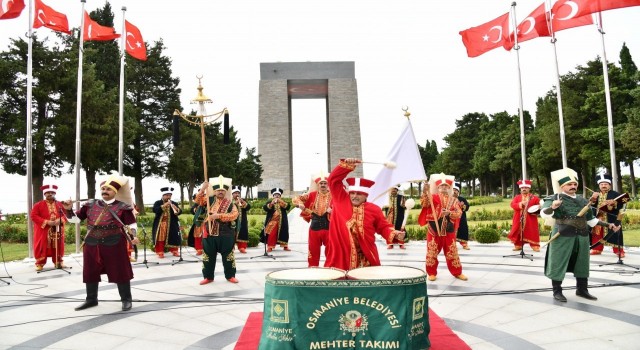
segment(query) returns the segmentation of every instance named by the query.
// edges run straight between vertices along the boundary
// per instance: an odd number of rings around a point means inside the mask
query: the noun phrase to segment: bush
[[[409,225],[405,226],[406,236],[405,241],[415,240],[417,241],[426,239],[426,228],[421,227],[417,225]]]
[[[467,212],[467,221],[479,221],[502,220],[508,220],[512,219],[513,215],[513,210],[502,210],[500,209],[489,211],[485,208],[481,209],[483,210],[472,212]]]
[[[503,198],[498,196],[484,196],[482,197],[466,197],[471,207],[472,206],[478,206],[486,204],[497,203],[503,202]]]
[[[473,240],[478,241],[476,242],[487,244],[492,243],[496,243],[500,241],[501,233],[497,228],[485,227],[478,227],[473,233]]]
[[[260,243],[260,239],[259,237],[262,230],[262,228],[253,226],[249,228],[249,239],[248,246],[251,247],[256,247]]]
[[[7,242],[12,243],[27,243],[27,234],[26,225],[15,225],[3,223],[0,227],[0,239]]]

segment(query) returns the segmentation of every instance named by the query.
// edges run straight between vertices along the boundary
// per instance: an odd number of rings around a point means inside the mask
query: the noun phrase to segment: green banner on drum
[[[262,333],[259,350],[305,349],[427,349],[431,346],[429,342],[428,301],[426,291],[426,280],[422,270],[402,267],[375,267],[382,269],[386,268],[392,271],[364,271],[362,278],[354,275],[358,271],[372,268],[355,269],[346,274],[347,279],[301,280],[275,278],[267,275]],[[376,279],[369,276],[372,272],[393,276],[394,269],[403,269],[400,276]],[[309,269],[297,269],[281,271],[295,275]]]

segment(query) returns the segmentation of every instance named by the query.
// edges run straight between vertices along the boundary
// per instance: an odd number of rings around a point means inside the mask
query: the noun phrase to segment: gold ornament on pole
[[[203,76],[197,74],[198,84],[197,88],[198,92],[197,97],[190,102],[193,104],[198,104],[198,109],[195,115],[190,115],[183,113],[176,109],[172,115],[179,116],[188,123],[192,125],[197,125],[200,127],[201,135],[201,141],[204,176],[204,181],[209,182],[208,174],[206,154],[205,132],[204,127],[215,122],[228,111],[226,107],[220,111],[212,114],[207,114],[206,111],[205,104],[213,103],[213,101],[203,93],[203,87],[201,83]],[[207,198],[207,216],[209,213],[209,198]]]

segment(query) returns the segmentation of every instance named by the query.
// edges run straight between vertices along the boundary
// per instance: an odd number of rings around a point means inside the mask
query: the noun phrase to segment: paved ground
[[[117,288],[107,283],[101,283],[99,293],[100,304],[96,307],[78,312],[72,309],[84,300],[85,292],[81,274],[82,256],[67,256],[64,262],[72,268],[69,275],[60,269],[36,274],[32,262],[8,262],[0,269],[0,277],[11,284],[0,283],[0,348],[15,349],[232,349],[250,312],[262,311],[265,275],[282,269],[306,267],[306,243],[301,235],[292,235],[291,252],[274,251],[276,259],[252,258],[263,254],[262,248],[251,248],[246,255],[237,253],[238,285],[226,282],[219,265],[215,282],[201,287],[200,263],[184,261],[174,265],[171,258],[159,259],[153,254],[147,254],[148,267],[143,264],[134,265],[135,278],[132,283],[134,306],[130,312],[121,312]],[[552,300],[549,281],[542,273],[544,253],[533,253],[533,260],[521,257],[507,244],[482,245],[471,243],[471,250],[460,251],[464,272],[470,279],[465,282],[454,279],[447,271],[441,254],[438,280],[428,283],[429,305],[456,333],[474,349],[638,349],[640,342],[640,273],[636,270],[617,263],[618,259],[607,247],[604,254],[591,259],[590,292],[598,297],[597,302],[575,297],[573,276],[567,276],[565,281],[567,304]],[[379,248],[383,264],[424,268],[425,242],[411,242],[406,250],[388,250],[380,243]],[[640,267],[640,250],[629,249],[623,263]],[[196,260],[191,249],[183,253],[184,260]]]

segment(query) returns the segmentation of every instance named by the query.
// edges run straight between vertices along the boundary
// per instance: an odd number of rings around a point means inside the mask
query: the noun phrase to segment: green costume
[[[225,278],[228,280],[236,276],[236,267],[235,258],[233,250],[235,243],[235,221],[238,215],[238,211],[235,205],[229,199],[225,198],[221,200],[215,200],[210,209],[212,213],[224,214],[221,218],[216,220],[211,224],[204,222],[203,245],[204,253],[202,259],[202,273],[204,278],[208,280],[213,280],[217,257],[218,252],[221,254]]]
[[[552,231],[552,237],[560,231],[560,235],[549,244],[545,259],[545,275],[552,280],[557,281],[561,281],[564,279],[566,272],[573,272],[576,278],[589,278],[589,272],[590,257],[589,253],[590,245],[589,236],[590,228],[586,222],[595,218],[590,210],[581,217],[576,216],[583,208],[589,204],[588,200],[580,196],[573,198],[565,194],[559,194],[559,199],[563,201],[561,206],[554,210],[551,207],[552,201],[558,199],[557,195],[546,199],[542,207],[546,215],[547,214],[553,213],[552,217],[557,220]]]

